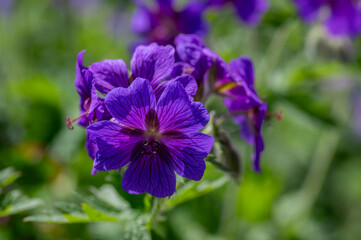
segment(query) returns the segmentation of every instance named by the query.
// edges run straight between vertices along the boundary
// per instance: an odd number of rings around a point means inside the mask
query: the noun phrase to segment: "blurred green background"
[[[276,240],[280,239],[329,240],[359,240],[361,235],[361,57],[360,39],[327,39],[320,25],[306,26],[299,18],[290,0],[272,0],[270,8],[259,27],[252,28],[242,25],[229,8],[218,12],[210,11],[205,15],[211,30],[206,40],[207,45],[227,61],[246,54],[253,59],[256,70],[256,89],[269,106],[272,112],[282,112],[284,118],[279,122],[273,119],[267,122],[263,129],[266,147],[262,160],[263,172],[258,174],[251,171],[250,160],[252,149],[239,136],[235,125],[226,126],[243,160],[243,173],[240,185],[229,179],[213,189],[197,193],[187,201],[182,201],[165,211],[151,235],[153,239],[213,239]],[[135,209],[142,211],[148,207],[149,199],[145,194],[134,196],[123,191],[120,186],[121,176],[116,172],[101,172],[91,177],[92,163],[85,150],[85,130],[79,127],[69,132],[64,122],[66,115],[78,116],[78,96],[74,86],[76,54],[86,48],[85,65],[108,58],[123,58],[128,64],[130,59],[129,48],[131,42],[138,38],[129,30],[130,18],[134,7],[129,1],[111,0],[104,1],[14,0],[12,7],[0,9],[0,162],[1,178],[10,182],[1,188],[0,223],[0,239],[142,239],[134,235],[130,237],[125,233],[126,226],[120,222],[107,222],[63,224],[24,222],[25,217],[40,213],[45,209],[53,209],[56,202],[72,201],[77,192],[109,183]],[[15,215],[5,209],[8,198],[25,199],[27,206],[19,205]],[[209,163],[203,182],[221,178],[224,174]],[[224,107],[216,97],[207,102],[208,109],[223,111]]]

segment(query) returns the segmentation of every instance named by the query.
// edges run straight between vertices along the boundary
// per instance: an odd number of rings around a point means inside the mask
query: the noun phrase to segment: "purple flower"
[[[206,6],[207,5],[200,2],[191,1],[181,10],[176,10],[174,6],[174,1],[170,0],[156,0],[154,6],[149,7],[141,0],[133,1],[137,4],[137,8],[133,15],[131,26],[134,32],[142,36],[143,40],[141,41],[144,43],[155,42],[162,45],[172,44],[176,36],[180,33],[203,35],[206,33],[206,25],[202,19],[202,14]]]
[[[229,65],[230,67],[230,77],[233,84],[237,84],[233,88],[224,90],[223,93],[229,97],[225,97],[225,104],[233,116],[234,122],[241,126],[241,134],[245,140],[255,148],[252,158],[253,166],[254,171],[261,172],[260,159],[261,153],[264,149],[264,145],[261,131],[267,110],[267,104],[261,102],[254,88],[254,71],[252,61],[247,57],[241,57],[231,61]]]
[[[221,7],[229,3],[233,4],[240,19],[250,25],[257,25],[260,21],[263,15],[267,10],[269,6],[268,1],[266,0],[209,0],[208,3],[209,6]]]
[[[122,188],[132,194],[138,194],[146,192],[157,197],[165,197],[170,196],[175,192],[176,184],[175,172],[181,176],[198,181],[202,178],[205,170],[205,158],[212,148],[213,138],[198,131],[206,125],[209,119],[208,112],[201,103],[191,101],[184,87],[178,81],[171,82],[162,93],[158,100],[149,80],[138,77],[128,88],[119,87],[109,92],[105,101],[106,106],[116,121],[100,121],[89,126],[86,131],[96,143],[98,150],[94,163],[94,169],[105,171],[122,168],[129,163],[122,180]]]
[[[87,126],[96,121],[108,120],[112,117],[108,111],[104,104],[104,98],[98,97],[97,91],[104,95],[108,94],[112,90],[119,87],[126,88],[130,86],[131,79],[129,78],[126,63],[121,59],[106,59],[100,62],[93,63],[87,68],[83,67],[82,60],[84,51],[78,55],[78,60],[76,72],[77,77],[75,82],[77,90],[81,97],[80,102],[81,112],[81,116],[78,123],[82,126]],[[166,87],[173,82],[179,82],[185,89],[191,99],[196,93],[197,86],[196,82],[192,76],[180,73],[178,74],[172,73],[175,64],[174,55],[175,51],[172,46],[159,46],[155,43],[146,46],[139,46],[135,51],[130,66],[132,73],[131,78],[135,78],[139,77],[148,79],[154,90],[155,96],[158,99]],[[86,148],[89,156],[94,160],[98,149],[94,139],[87,134]],[[93,175],[97,171],[93,169]]]
[[[260,172],[260,156],[264,148],[261,130],[267,110],[267,105],[259,99],[254,88],[254,72],[253,65],[250,59],[246,57],[242,57],[238,59],[233,60],[228,64],[214,52],[207,48],[197,36],[191,35],[179,35],[175,41],[178,55],[181,60],[194,68],[193,75],[196,79],[199,85],[205,89],[208,84],[210,89],[203,93],[207,95],[211,92],[218,94],[224,97],[224,101],[226,106],[229,110],[234,120],[241,128],[241,135],[246,141],[254,146],[255,150],[252,158],[253,162],[253,169]],[[210,79],[215,79],[214,83],[205,82]],[[211,70],[213,65],[215,72]]]
[[[361,30],[361,9],[359,0],[294,0],[300,14],[305,21],[310,22],[317,20],[320,14],[322,8],[327,8],[329,13],[325,19],[325,26],[328,32],[332,36],[355,36],[359,34]]]

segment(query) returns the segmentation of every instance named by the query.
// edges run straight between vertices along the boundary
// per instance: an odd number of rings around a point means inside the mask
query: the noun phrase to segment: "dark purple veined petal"
[[[264,0],[233,0],[235,7],[240,18],[244,21],[251,25],[255,25],[259,23],[264,13],[267,11],[268,7],[268,1]]]
[[[154,91],[157,98],[158,100],[164,90],[170,83],[175,82],[179,82],[183,86],[187,93],[190,97],[194,97],[197,91],[197,83],[192,75],[184,74],[182,75],[170,80],[164,81],[158,85]]]
[[[136,77],[147,79],[151,82],[152,87],[154,88],[162,81],[169,77],[172,71],[175,60],[174,55],[175,51],[173,47],[169,45],[165,46],[160,46],[155,43],[153,43],[147,46],[141,46],[137,47],[133,55],[131,62],[131,69],[133,77],[138,78]]]
[[[331,35],[336,36],[355,36],[361,32],[361,9],[358,1],[346,0],[334,0],[330,2],[331,14],[329,18],[325,23],[328,31]]]
[[[209,118],[208,112],[201,103],[192,103],[189,98],[189,97],[184,88],[179,82],[174,82],[169,84],[162,94],[157,104],[156,111],[158,116],[159,122],[159,132],[175,131],[184,132],[182,133],[191,132],[195,132],[203,128],[206,121],[208,122]],[[207,121],[200,120],[200,116]]]
[[[300,14],[305,21],[310,22],[316,20],[318,16],[320,8],[329,0],[293,0],[295,3],[297,7]]]
[[[94,168],[98,170],[105,171],[119,169],[126,165],[130,160],[131,154],[133,149],[137,142],[142,141],[142,132],[138,130],[131,130],[111,121],[101,121],[90,125],[87,129],[87,133],[89,136],[90,141],[95,142],[97,150],[96,156],[94,160]]]
[[[170,138],[165,137],[163,141],[167,146],[169,148],[169,152],[173,161],[174,168],[178,175],[194,180],[199,181],[203,176],[206,166],[204,159],[209,153],[212,147],[214,140],[212,137],[202,133],[182,134],[176,133],[172,134],[172,136],[169,132]]]
[[[136,78],[133,82],[128,88],[117,88],[109,92],[105,100],[105,104],[111,115],[115,118],[122,124],[128,127],[146,130],[146,124],[145,122],[146,116],[151,109],[155,109],[156,103],[156,99],[152,88],[149,81],[141,78]]]
[[[95,86],[98,91],[104,94],[107,94],[111,90],[117,87],[122,87],[127,88],[130,84],[128,76],[127,67],[125,63],[122,59],[118,59],[114,60],[107,59],[100,62],[96,62],[89,66],[89,70],[92,72],[95,82]]]
[[[176,186],[176,178],[174,170],[173,163],[166,145],[160,145],[157,154],[142,154],[140,147],[143,143],[139,143],[140,146],[134,148],[130,163],[122,179],[122,188],[126,191],[132,194],[138,194],[146,192],[156,197],[162,198],[170,196],[174,194]]]

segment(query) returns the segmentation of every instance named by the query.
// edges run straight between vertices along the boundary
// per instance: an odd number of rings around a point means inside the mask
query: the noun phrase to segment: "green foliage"
[[[31,199],[24,195],[20,190],[16,189],[9,190],[5,187],[7,187],[17,179],[19,178],[21,174],[12,168],[7,168],[0,171],[0,217],[8,216],[29,210],[37,207],[42,204],[42,201],[38,199]]]

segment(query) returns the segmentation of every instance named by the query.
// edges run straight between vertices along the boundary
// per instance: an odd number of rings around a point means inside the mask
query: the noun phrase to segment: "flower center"
[[[151,140],[149,141],[145,140],[142,147],[141,148],[142,154],[152,155],[157,154],[157,152],[159,149],[159,143],[155,140]]]

